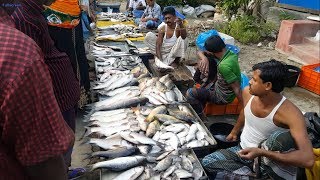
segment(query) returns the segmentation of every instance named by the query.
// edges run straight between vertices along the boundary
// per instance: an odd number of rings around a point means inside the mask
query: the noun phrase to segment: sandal
[[[75,168],[73,169],[69,169],[68,172],[68,179],[73,179],[77,177],[81,176],[87,171],[83,168]]]

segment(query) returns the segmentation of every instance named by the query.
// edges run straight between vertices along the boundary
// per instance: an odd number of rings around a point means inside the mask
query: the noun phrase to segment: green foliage
[[[221,0],[217,3],[218,5],[218,6],[222,8],[222,9],[225,13],[226,15],[229,19],[231,18],[233,14],[237,14],[239,8],[243,6],[246,7],[248,4],[250,0]]]
[[[162,9],[167,6],[178,6],[183,5],[183,0],[157,0],[156,3],[160,5]]]
[[[259,22],[255,17],[251,16],[242,16],[228,23],[222,23],[216,26],[215,28],[219,31],[228,34],[232,36],[237,40],[242,43],[248,44],[249,43],[257,43],[264,39],[270,38],[274,36],[274,34],[276,34],[277,29],[275,25],[271,23]]]
[[[280,15],[279,13],[279,17],[280,21],[285,20],[295,20],[298,18],[295,18],[295,16],[284,11],[281,11]]]

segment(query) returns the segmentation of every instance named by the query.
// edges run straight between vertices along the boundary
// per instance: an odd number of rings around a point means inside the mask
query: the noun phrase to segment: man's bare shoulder
[[[277,122],[287,126],[291,126],[297,123],[298,122],[304,122],[304,118],[302,113],[300,109],[294,104],[290,101],[291,100],[286,99],[279,108],[276,113],[274,117],[274,120]]]

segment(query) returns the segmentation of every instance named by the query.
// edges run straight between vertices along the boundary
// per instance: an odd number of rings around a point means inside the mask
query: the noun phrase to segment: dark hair
[[[164,16],[168,14],[172,14],[170,15],[176,16],[176,15],[174,7],[170,6],[166,7],[165,7],[162,13],[163,17]]]
[[[220,37],[221,36],[215,35],[208,37],[207,40],[205,42],[204,46],[206,50],[213,53],[217,53],[222,51],[226,46],[224,42]]]
[[[255,72],[255,70],[260,70],[260,78],[262,79],[263,83],[267,82],[271,82],[272,84],[272,91],[278,93],[280,93],[284,88],[284,81],[286,80],[287,70],[285,64],[274,59],[271,59],[271,60],[264,62],[259,63],[254,65],[252,68]]]

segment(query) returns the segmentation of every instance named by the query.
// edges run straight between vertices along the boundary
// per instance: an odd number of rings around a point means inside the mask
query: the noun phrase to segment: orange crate
[[[207,115],[217,115],[234,114],[239,114],[242,108],[242,107],[239,103],[237,98],[235,98],[235,100],[229,104],[225,105],[219,105],[211,103],[207,103],[205,109],[206,116]]]
[[[319,67],[320,65],[320,63],[317,64],[302,66],[298,82],[298,86],[320,95],[320,73],[315,71],[314,68]]]

